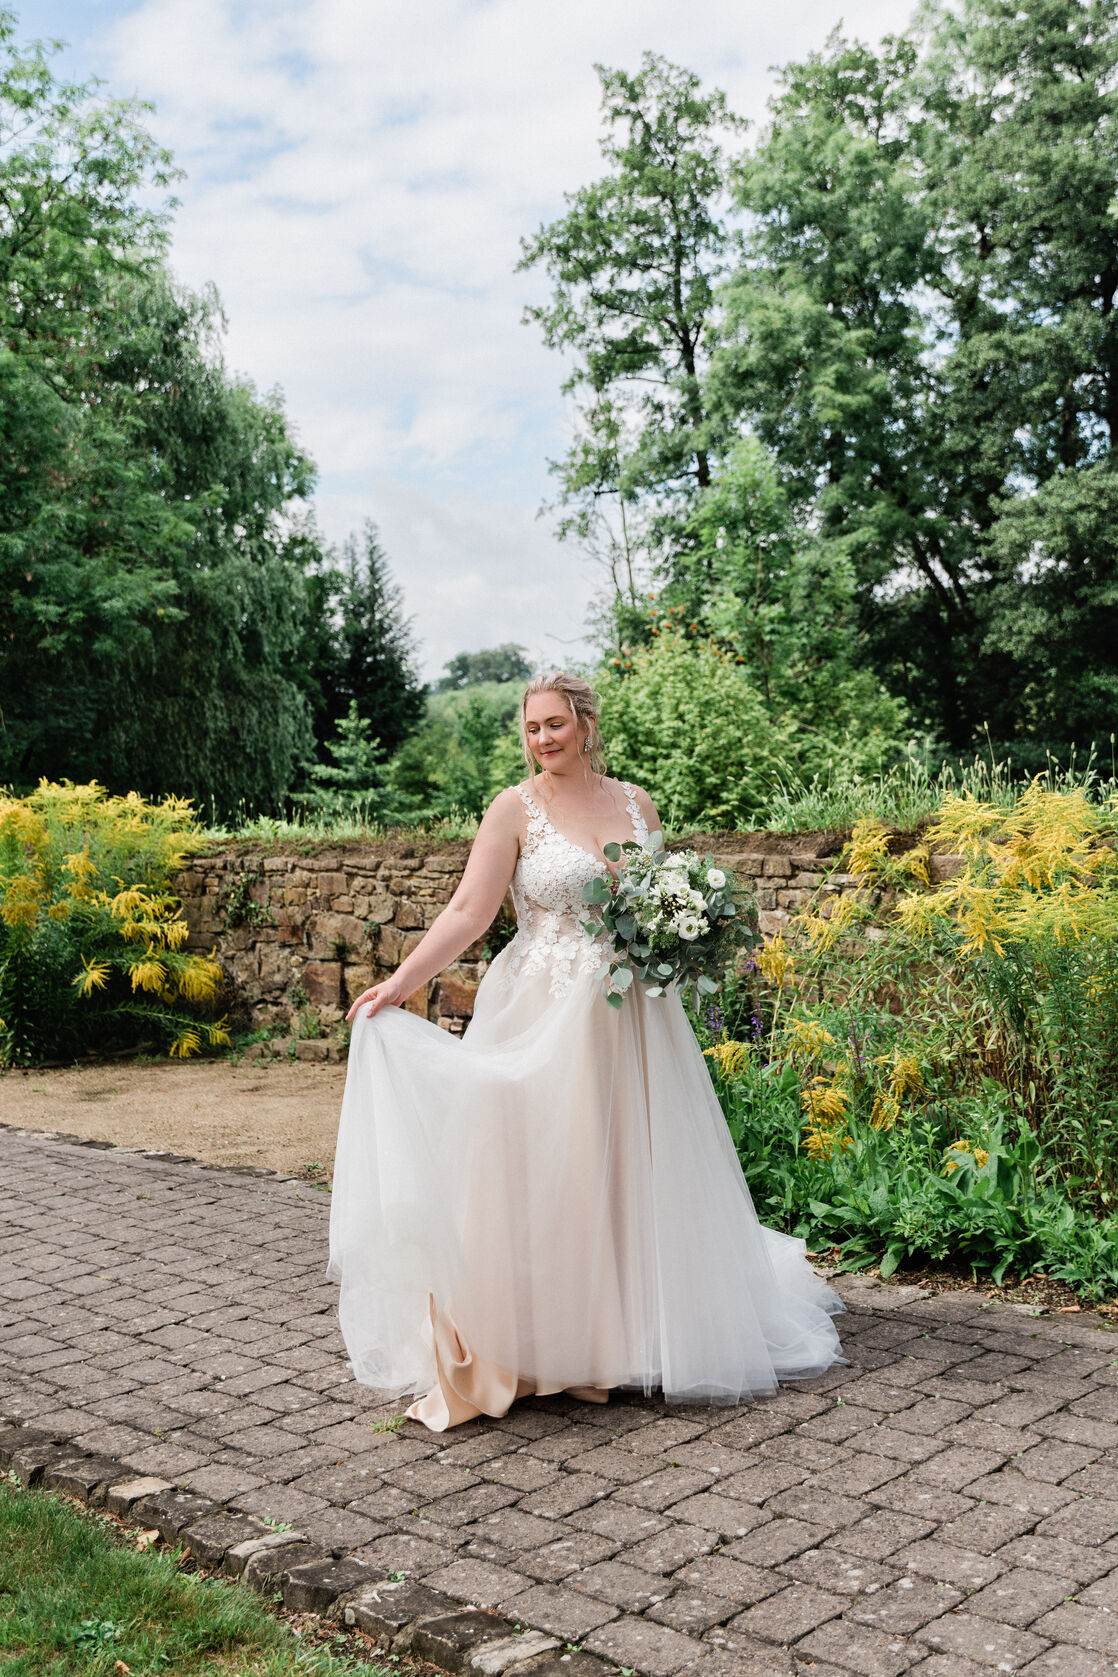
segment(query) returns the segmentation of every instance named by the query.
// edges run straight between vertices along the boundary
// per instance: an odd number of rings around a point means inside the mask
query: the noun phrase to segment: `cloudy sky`
[[[542,661],[577,655],[596,574],[571,545],[558,543],[538,508],[551,492],[546,462],[565,450],[560,362],[520,320],[524,304],[542,296],[543,275],[515,273],[520,237],[562,211],[563,196],[600,172],[597,62],[634,69],[647,48],[696,70],[753,123],[763,122],[774,67],[821,45],[836,23],[866,41],[905,26],[909,0],[768,0],[314,0],[12,0],[23,35],[67,40],[62,66],[70,76],[102,75],[111,94],[141,96],[157,106],[149,126],[188,174],[178,190],[172,261],[178,278],[193,286],[215,282],[228,315],[227,362],[264,389],[280,386],[299,437],[319,465],[318,522],[332,540],[374,518],[403,585],[429,675],[455,652],[517,639]]]

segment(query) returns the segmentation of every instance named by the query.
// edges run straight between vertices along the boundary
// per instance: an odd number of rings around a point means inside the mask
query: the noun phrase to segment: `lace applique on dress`
[[[577,977],[598,971],[608,947],[606,939],[593,940],[582,930],[582,921],[595,919],[595,910],[582,899],[582,886],[605,871],[598,857],[561,835],[522,785],[517,789],[526,809],[527,838],[513,875],[512,890],[518,925],[502,975],[506,985],[543,969],[550,974],[549,994],[562,997]],[[644,844],[649,834],[631,784],[621,783],[635,838]]]

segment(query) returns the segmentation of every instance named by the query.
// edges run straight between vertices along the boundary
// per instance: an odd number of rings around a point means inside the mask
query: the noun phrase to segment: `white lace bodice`
[[[604,957],[603,940],[594,941],[582,930],[582,921],[595,918],[594,910],[582,898],[583,885],[608,871],[604,860],[560,834],[523,786],[517,787],[527,814],[527,838],[513,874],[512,891],[519,928],[509,947],[502,972],[507,983],[541,970],[550,973],[550,994],[562,996],[578,976],[598,971]],[[645,845],[649,832],[636,798],[636,787],[621,782],[635,840]]]

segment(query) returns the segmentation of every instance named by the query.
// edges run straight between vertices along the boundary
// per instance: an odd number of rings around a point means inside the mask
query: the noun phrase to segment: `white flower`
[[[688,881],[685,874],[674,871],[662,873],[658,882],[658,888],[661,893],[671,896],[683,896],[688,890]]]
[[[679,936],[686,941],[691,941],[700,936],[701,932],[706,929],[706,924],[699,916],[692,914],[683,914],[675,921],[675,928]]]
[[[724,872],[716,868],[709,868],[706,875],[707,883],[715,890],[722,890],[726,884],[726,876]]]

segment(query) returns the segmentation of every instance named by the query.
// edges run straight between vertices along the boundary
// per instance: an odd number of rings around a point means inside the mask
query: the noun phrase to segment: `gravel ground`
[[[67,1132],[120,1145],[157,1148],[222,1165],[253,1165],[296,1175],[315,1162],[331,1174],[345,1067],[279,1060],[270,1063],[223,1060],[117,1062],[44,1070],[13,1070],[0,1074],[0,1122],[30,1129]]]

